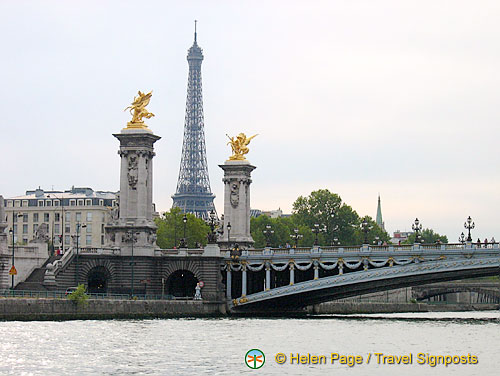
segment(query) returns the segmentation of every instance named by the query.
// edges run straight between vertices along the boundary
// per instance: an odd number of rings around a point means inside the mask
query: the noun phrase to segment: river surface
[[[383,314],[356,316],[318,316],[307,318],[272,319],[248,318],[131,320],[39,322],[0,322],[0,375],[17,375],[226,375],[249,374],[274,375],[340,375],[500,375],[500,311],[492,312]],[[468,354],[478,357],[478,364],[429,365],[416,363],[418,354],[462,356],[469,362]],[[251,349],[260,349],[265,355],[265,364],[259,369],[251,369],[245,363],[245,355]],[[400,356],[412,354],[412,364],[377,364],[377,353]],[[331,353],[362,356],[364,362],[350,367],[346,364],[331,363]],[[324,356],[327,364],[289,364],[295,354]],[[285,364],[278,364],[275,357],[280,352],[286,356]]]

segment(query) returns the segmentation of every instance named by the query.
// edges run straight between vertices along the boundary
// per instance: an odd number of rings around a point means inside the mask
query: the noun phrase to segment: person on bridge
[[[478,238],[477,243],[477,248],[481,248],[481,243],[480,238]]]
[[[485,238],[484,243],[484,248],[487,248],[488,246],[488,240],[489,239]]]

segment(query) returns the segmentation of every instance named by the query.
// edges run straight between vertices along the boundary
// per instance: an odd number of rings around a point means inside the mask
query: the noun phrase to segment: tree
[[[435,232],[431,229],[427,228],[421,231],[421,239],[423,239],[423,243],[425,243],[430,244],[435,243],[439,240],[442,243],[448,243],[448,240],[446,235],[441,235]],[[414,244],[416,235],[415,233],[412,233],[404,243],[405,244]]]
[[[262,215],[256,218],[251,218],[251,235],[255,242],[254,247],[257,248],[262,248],[266,246],[266,238],[263,232],[269,224],[273,233],[270,237],[270,241],[271,247],[286,247],[287,242],[291,246],[295,246],[295,240],[289,236],[294,233],[294,229],[298,227],[299,233],[302,237],[298,242],[298,246],[311,245],[313,241],[313,235],[310,228],[306,226],[297,224],[294,220],[293,216],[289,217],[272,218]]]
[[[158,227],[157,232],[157,245],[164,249],[178,247],[181,239],[184,235],[184,226],[183,219],[184,215],[179,207],[174,207],[170,211],[162,213],[161,217],[156,219],[155,222]],[[209,227],[204,220],[190,213],[186,213],[187,220],[186,225],[186,240],[189,248],[195,248],[196,244],[204,246],[207,242],[207,235],[209,231]]]
[[[88,304],[87,300],[88,300],[89,296],[86,294],[86,290],[84,285],[83,284],[79,284],[75,291],[74,291],[66,297],[75,303],[78,307],[82,307]]]
[[[293,218],[297,224],[306,226],[311,229],[317,224],[322,228],[326,228],[326,232],[319,235],[320,244],[332,244],[335,237],[343,245],[351,245],[356,243],[355,228],[359,226],[360,220],[358,214],[350,206],[346,205],[338,195],[333,193],[326,189],[322,189],[314,191],[307,197],[300,196],[293,204]]]

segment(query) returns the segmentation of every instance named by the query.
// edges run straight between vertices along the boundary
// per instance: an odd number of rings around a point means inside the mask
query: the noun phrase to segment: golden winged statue
[[[226,135],[230,140],[227,145],[231,145],[233,155],[229,157],[229,160],[246,160],[244,155],[249,152],[249,148],[247,147],[252,139],[257,136],[257,134],[248,138],[246,136],[244,133],[240,133],[237,137],[231,137],[226,134]]]
[[[127,127],[132,128],[143,128],[147,126],[144,123],[143,118],[149,119],[155,115],[144,108],[149,104],[152,95],[152,91],[146,94],[145,94],[138,90],[138,96],[134,97],[134,100],[131,105],[127,107],[124,111],[129,110],[132,117],[132,121],[128,122]]]

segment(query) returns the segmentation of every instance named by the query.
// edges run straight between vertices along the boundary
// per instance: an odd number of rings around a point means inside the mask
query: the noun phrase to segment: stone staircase
[[[52,263],[52,264],[57,260],[58,260],[63,256],[52,256],[39,268],[35,268],[28,278],[23,282],[19,283],[15,288],[15,290],[34,291],[47,291],[52,290],[43,285],[44,278],[47,264]]]

